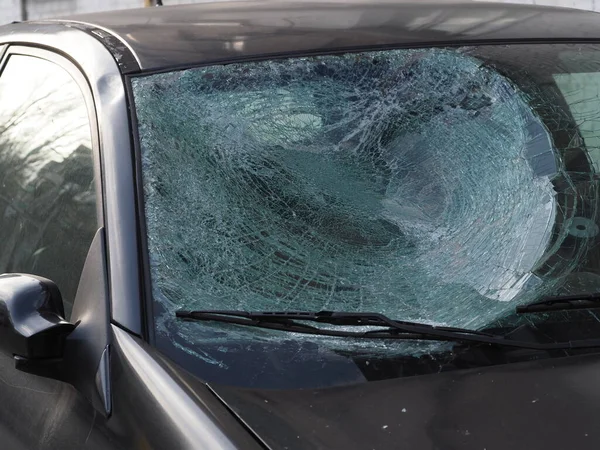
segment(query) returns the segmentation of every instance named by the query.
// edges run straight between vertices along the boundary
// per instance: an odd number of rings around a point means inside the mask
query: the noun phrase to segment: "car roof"
[[[459,45],[486,43],[589,41],[600,38],[600,14],[580,10],[534,5],[509,4],[483,0],[474,0],[352,1],[308,2],[267,0],[261,1],[209,3],[124,10],[66,17],[58,20],[89,25],[113,34],[125,43],[134,54],[141,70],[154,70],[218,62],[269,57],[280,55],[308,54],[372,48]]]

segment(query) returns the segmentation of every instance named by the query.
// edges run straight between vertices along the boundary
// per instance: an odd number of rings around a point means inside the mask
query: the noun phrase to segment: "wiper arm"
[[[555,349],[583,348],[600,346],[600,339],[581,341],[542,344],[534,342],[519,341],[505,338],[497,335],[474,330],[451,327],[442,327],[419,323],[393,320],[380,313],[336,312],[325,311],[315,312],[252,312],[228,310],[213,310],[191,311],[180,310],[176,312],[176,317],[186,320],[215,321],[262,328],[308,334],[355,338],[382,339],[429,340],[488,344],[502,346],[546,350]],[[316,327],[300,322],[304,321],[343,326],[375,326],[384,328],[366,331],[350,331]]]
[[[539,301],[526,305],[517,306],[516,311],[518,314],[569,310],[585,309],[600,308],[600,293],[593,293],[591,294],[571,295],[555,296],[547,297]]]

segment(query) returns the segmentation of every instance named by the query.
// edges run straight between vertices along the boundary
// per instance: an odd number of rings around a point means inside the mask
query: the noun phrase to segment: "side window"
[[[52,62],[32,56],[11,55],[0,77],[0,273],[17,272],[40,275],[53,280],[60,288],[65,305],[65,313],[69,316],[86,255],[97,227],[96,201],[90,121],[84,97],[78,85],[66,70]]]

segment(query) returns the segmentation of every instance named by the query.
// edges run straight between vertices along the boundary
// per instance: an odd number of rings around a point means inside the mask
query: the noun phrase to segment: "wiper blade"
[[[591,294],[571,295],[555,296],[547,297],[539,301],[526,305],[517,306],[515,311],[519,314],[526,313],[549,312],[558,311],[584,309],[600,308],[600,293],[593,293]]]
[[[429,340],[487,344],[512,347],[544,350],[595,347],[600,346],[600,339],[570,342],[552,343],[540,343],[512,340],[494,334],[473,330],[451,327],[443,327],[413,322],[393,320],[380,313],[336,312],[327,311],[313,312],[254,312],[227,310],[211,310],[191,311],[181,310],[176,312],[176,317],[186,320],[203,321],[215,321],[255,327],[299,333],[337,337],[381,339],[420,340]],[[374,326],[383,328],[366,331],[350,331],[316,327],[301,322],[305,321],[342,326]]]

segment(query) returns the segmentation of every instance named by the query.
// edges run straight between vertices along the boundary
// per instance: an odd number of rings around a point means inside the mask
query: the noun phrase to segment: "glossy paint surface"
[[[133,163],[129,122],[124,87],[117,62],[106,47],[95,37],[77,29],[57,24],[26,24],[10,24],[0,28],[0,43],[15,42],[34,47],[46,47],[67,55],[78,64],[90,87],[96,107],[102,151],[101,163],[102,173],[97,179],[102,179],[104,203],[104,215],[107,243],[110,255],[109,268],[112,319],[136,334],[142,334],[142,325],[139,282],[140,276],[137,263],[138,243],[135,237],[137,228]]]
[[[367,383],[353,386],[316,390],[246,390],[207,385],[177,366],[140,338],[144,331],[133,156],[125,90],[115,48],[107,49],[98,39],[85,32],[59,24],[23,24],[0,28],[0,55],[5,43],[44,47],[69,56],[81,68],[90,85],[97,109],[102,147],[106,228],[106,290],[91,282],[85,305],[79,306],[78,317],[96,320],[74,333],[83,348],[99,336],[110,345],[96,349],[103,359],[98,383],[111,400],[87,398],[67,383],[16,371],[13,358],[0,354],[0,447],[10,449],[62,449],[267,448],[301,448],[395,448],[528,449],[597,448],[600,443],[595,417],[600,411],[600,390],[596,381],[600,363],[598,355],[549,360]],[[593,13],[525,6],[501,6],[491,3],[406,3],[286,4],[266,3],[214,4],[79,17],[73,20],[95,24],[126,42],[143,69],[150,70],[227,60],[255,58],[271,54],[314,53],[374,46],[413,46],[452,43],[554,40],[584,40],[600,38],[600,19]],[[106,404],[111,405],[112,413],[106,416]],[[102,384],[110,378],[110,390]]]
[[[109,422],[115,425],[116,438],[127,448],[139,448],[143,445],[158,449],[174,448],[183,449],[230,449],[241,448],[250,450],[261,448],[254,439],[217,399],[204,384],[167,361],[158,352],[126,332],[116,327],[112,327],[114,346],[112,361],[114,384],[113,403],[114,413]]]
[[[255,391],[213,386],[217,393],[273,448],[304,449],[363,449],[367,448],[446,449],[578,449],[597,448],[600,443],[596,417],[600,410],[600,389],[595,381],[600,367],[600,356],[595,355],[533,362],[375,382],[364,385],[318,390],[286,391]]]
[[[260,449],[255,440],[202,383],[182,371],[178,371],[162,359],[159,354],[128,333],[112,326],[111,366],[112,370],[114,413],[107,419],[69,384],[17,371],[11,357],[0,354],[0,393],[3,403],[0,413],[0,439],[3,448],[12,450],[31,449],[57,450],[62,449],[164,449],[168,448],[187,449]]]
[[[389,46],[453,45],[484,41],[493,42],[504,42],[571,39],[584,40],[600,38],[600,15],[585,11],[537,6],[475,1],[443,1],[395,2],[378,0],[374,2],[361,1],[341,2],[279,2],[263,1],[207,3],[173,7],[150,8],[75,16],[66,19],[102,27],[122,39],[135,53],[143,70],[163,69],[167,67],[263,57],[267,55],[288,55],[302,53],[316,53],[337,50]]]

